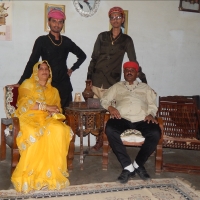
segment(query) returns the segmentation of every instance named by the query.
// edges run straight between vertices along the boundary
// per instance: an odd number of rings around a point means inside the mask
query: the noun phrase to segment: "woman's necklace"
[[[129,90],[131,92],[138,86],[139,82],[131,89],[128,88],[126,84],[126,82],[124,82],[124,84],[127,90]]]
[[[120,38],[121,34],[121,31],[120,33],[114,40],[113,38],[110,33],[111,44],[114,45],[114,41],[115,42]]]
[[[50,36],[48,34],[48,36],[52,43],[56,46],[60,46],[62,43],[62,35],[60,35],[61,37],[61,42],[58,44],[54,43]]]

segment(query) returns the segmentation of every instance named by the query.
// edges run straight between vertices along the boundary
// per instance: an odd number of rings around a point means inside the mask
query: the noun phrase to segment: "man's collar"
[[[138,84],[139,83],[136,79],[133,83],[133,86]],[[129,85],[129,81],[128,83],[125,79],[125,85]]]
[[[113,28],[109,31],[111,35],[113,35],[112,30]],[[118,34],[123,34],[122,29],[120,29],[120,33]]]
[[[52,34],[50,33],[52,32],[49,32],[49,36],[53,39],[55,40],[55,36]],[[61,39],[61,35],[59,33],[59,41]]]

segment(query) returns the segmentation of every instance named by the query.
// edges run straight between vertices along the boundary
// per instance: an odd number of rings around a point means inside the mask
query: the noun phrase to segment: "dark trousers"
[[[69,107],[69,103],[72,102],[72,93],[68,93],[70,94],[66,94],[62,97],[61,98],[61,106],[63,110],[64,113],[64,108],[67,107]]]
[[[145,139],[144,143],[140,149],[140,150],[137,155],[135,160],[136,162],[139,166],[143,166],[149,157],[155,150],[158,143],[161,135],[161,131],[159,125],[154,123],[148,123],[144,121],[141,121],[132,123],[129,121],[125,119],[117,119],[113,118],[115,119],[109,119],[106,125],[106,134],[110,145],[117,158],[121,164],[123,168],[124,168],[131,164],[132,163],[130,158],[128,154],[127,153],[126,148],[123,144],[121,140],[120,135],[127,129],[135,129],[141,132],[143,136]]]

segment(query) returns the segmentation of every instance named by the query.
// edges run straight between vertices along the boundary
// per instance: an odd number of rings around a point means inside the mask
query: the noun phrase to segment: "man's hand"
[[[121,119],[121,116],[118,110],[112,106],[109,106],[108,109],[109,113],[110,111],[111,117],[112,118]]]
[[[144,120],[145,122],[146,120],[148,124],[151,120],[152,123],[154,123],[158,124],[158,122],[151,114],[147,116],[146,116]]]
[[[67,73],[69,76],[70,77],[73,71],[72,69],[68,69],[68,72]]]

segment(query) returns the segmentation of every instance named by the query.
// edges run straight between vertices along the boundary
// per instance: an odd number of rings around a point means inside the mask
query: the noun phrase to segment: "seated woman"
[[[11,180],[16,190],[19,192],[27,193],[33,190],[39,190],[46,186],[49,190],[62,189],[69,185],[66,158],[68,151],[70,141],[73,135],[71,128],[62,122],[66,117],[60,113],[62,113],[59,94],[56,88],[51,86],[52,75],[50,67],[46,60],[35,64],[31,78],[25,80],[19,87],[19,94],[17,104],[18,108],[15,112],[14,116],[18,117],[20,122],[20,130],[17,137],[17,143],[20,153],[20,160],[15,170],[12,175]],[[60,116],[62,120],[58,120]]]

